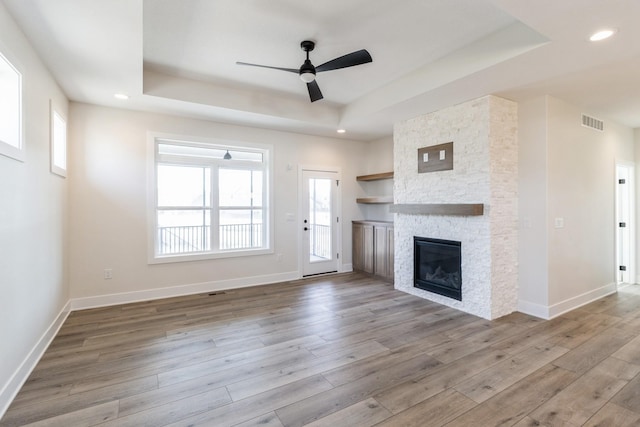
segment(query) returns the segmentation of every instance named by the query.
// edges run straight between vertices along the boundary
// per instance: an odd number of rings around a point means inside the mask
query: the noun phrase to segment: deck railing
[[[173,226],[169,227],[158,227],[158,242],[159,254],[163,255],[170,254],[187,253],[209,251],[211,248],[210,238],[211,234],[210,226]],[[262,224],[233,224],[219,226],[219,241],[221,250],[253,248],[262,246]]]
[[[211,233],[210,226],[171,226],[171,227],[158,227],[158,246],[160,255],[210,251],[211,247],[210,237]],[[233,224],[231,225],[220,225],[219,230],[219,236],[220,250],[257,248],[263,246],[263,240],[262,224]],[[331,258],[331,230],[329,225],[310,224],[310,239],[311,255],[323,258]]]
[[[318,257],[330,259],[331,257],[331,227],[328,225],[310,224],[310,242],[311,254]]]

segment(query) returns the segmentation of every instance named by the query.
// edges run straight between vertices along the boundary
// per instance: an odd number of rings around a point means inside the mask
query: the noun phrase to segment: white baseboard
[[[616,283],[609,283],[609,284],[577,296],[566,300],[557,304],[552,305],[549,310],[550,318],[554,318],[574,309],[578,308],[606,296],[617,292],[617,288]]]
[[[0,393],[0,418],[1,420],[13,400],[20,390],[39,361],[51,342],[57,334],[69,314],[71,310],[71,305],[68,301],[60,312],[46,330],[9,380],[3,387]]]
[[[522,300],[518,300],[518,311],[537,317],[548,320],[559,316],[565,313],[590,303],[613,293],[617,292],[617,287],[615,283],[609,283],[609,284],[563,301],[559,303],[549,306],[542,305]]]
[[[523,300],[518,300],[517,310],[522,313],[526,314],[543,319],[548,320],[549,318],[549,307],[547,306]]]
[[[79,298],[75,298],[71,300],[71,310],[78,310],[101,307],[180,296],[225,290],[276,283],[286,281],[300,279],[298,271],[290,272],[242,278],[182,285],[138,291]]]

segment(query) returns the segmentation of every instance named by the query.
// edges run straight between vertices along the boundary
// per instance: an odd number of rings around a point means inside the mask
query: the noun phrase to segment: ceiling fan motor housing
[[[301,46],[302,50],[306,52],[306,59],[302,65],[299,70],[299,74],[302,81],[306,83],[309,83],[315,80],[316,70],[315,68],[309,59],[309,52],[313,50],[316,44],[312,41],[306,40],[301,42]]]

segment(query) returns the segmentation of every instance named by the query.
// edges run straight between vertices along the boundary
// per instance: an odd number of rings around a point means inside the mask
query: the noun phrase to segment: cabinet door
[[[387,227],[381,226],[376,226],[374,229],[374,236],[375,240],[374,245],[374,274],[381,276],[386,277],[388,273],[388,244]]]
[[[387,276],[392,282],[394,278],[394,229],[388,226],[387,231],[388,240],[387,238],[388,250],[388,254],[387,263],[388,267]]]
[[[362,225],[353,223],[352,228],[352,266],[354,271],[364,271],[364,229]]]
[[[374,273],[374,229],[373,225],[366,225],[366,224],[362,226],[363,228],[363,271],[370,273]]]

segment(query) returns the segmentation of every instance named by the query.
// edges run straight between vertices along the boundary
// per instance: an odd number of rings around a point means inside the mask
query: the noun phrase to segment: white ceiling
[[[547,93],[586,108],[590,114],[615,120],[633,128],[640,127],[640,49],[639,2],[635,0],[408,0],[392,2],[387,0],[215,0],[0,0],[15,18],[71,101],[176,114],[222,122],[336,137],[336,128],[347,128],[344,138],[368,140],[391,134],[394,122],[491,93],[518,101]],[[305,58],[299,42],[309,39],[317,43],[309,58],[316,65],[364,47],[372,54],[373,63],[318,74],[317,80],[325,99],[310,104],[304,83],[293,73],[235,65],[239,61],[297,69]],[[589,34],[605,26],[619,30],[614,38],[596,44],[588,41]],[[128,102],[113,99],[115,91],[130,94]]]

